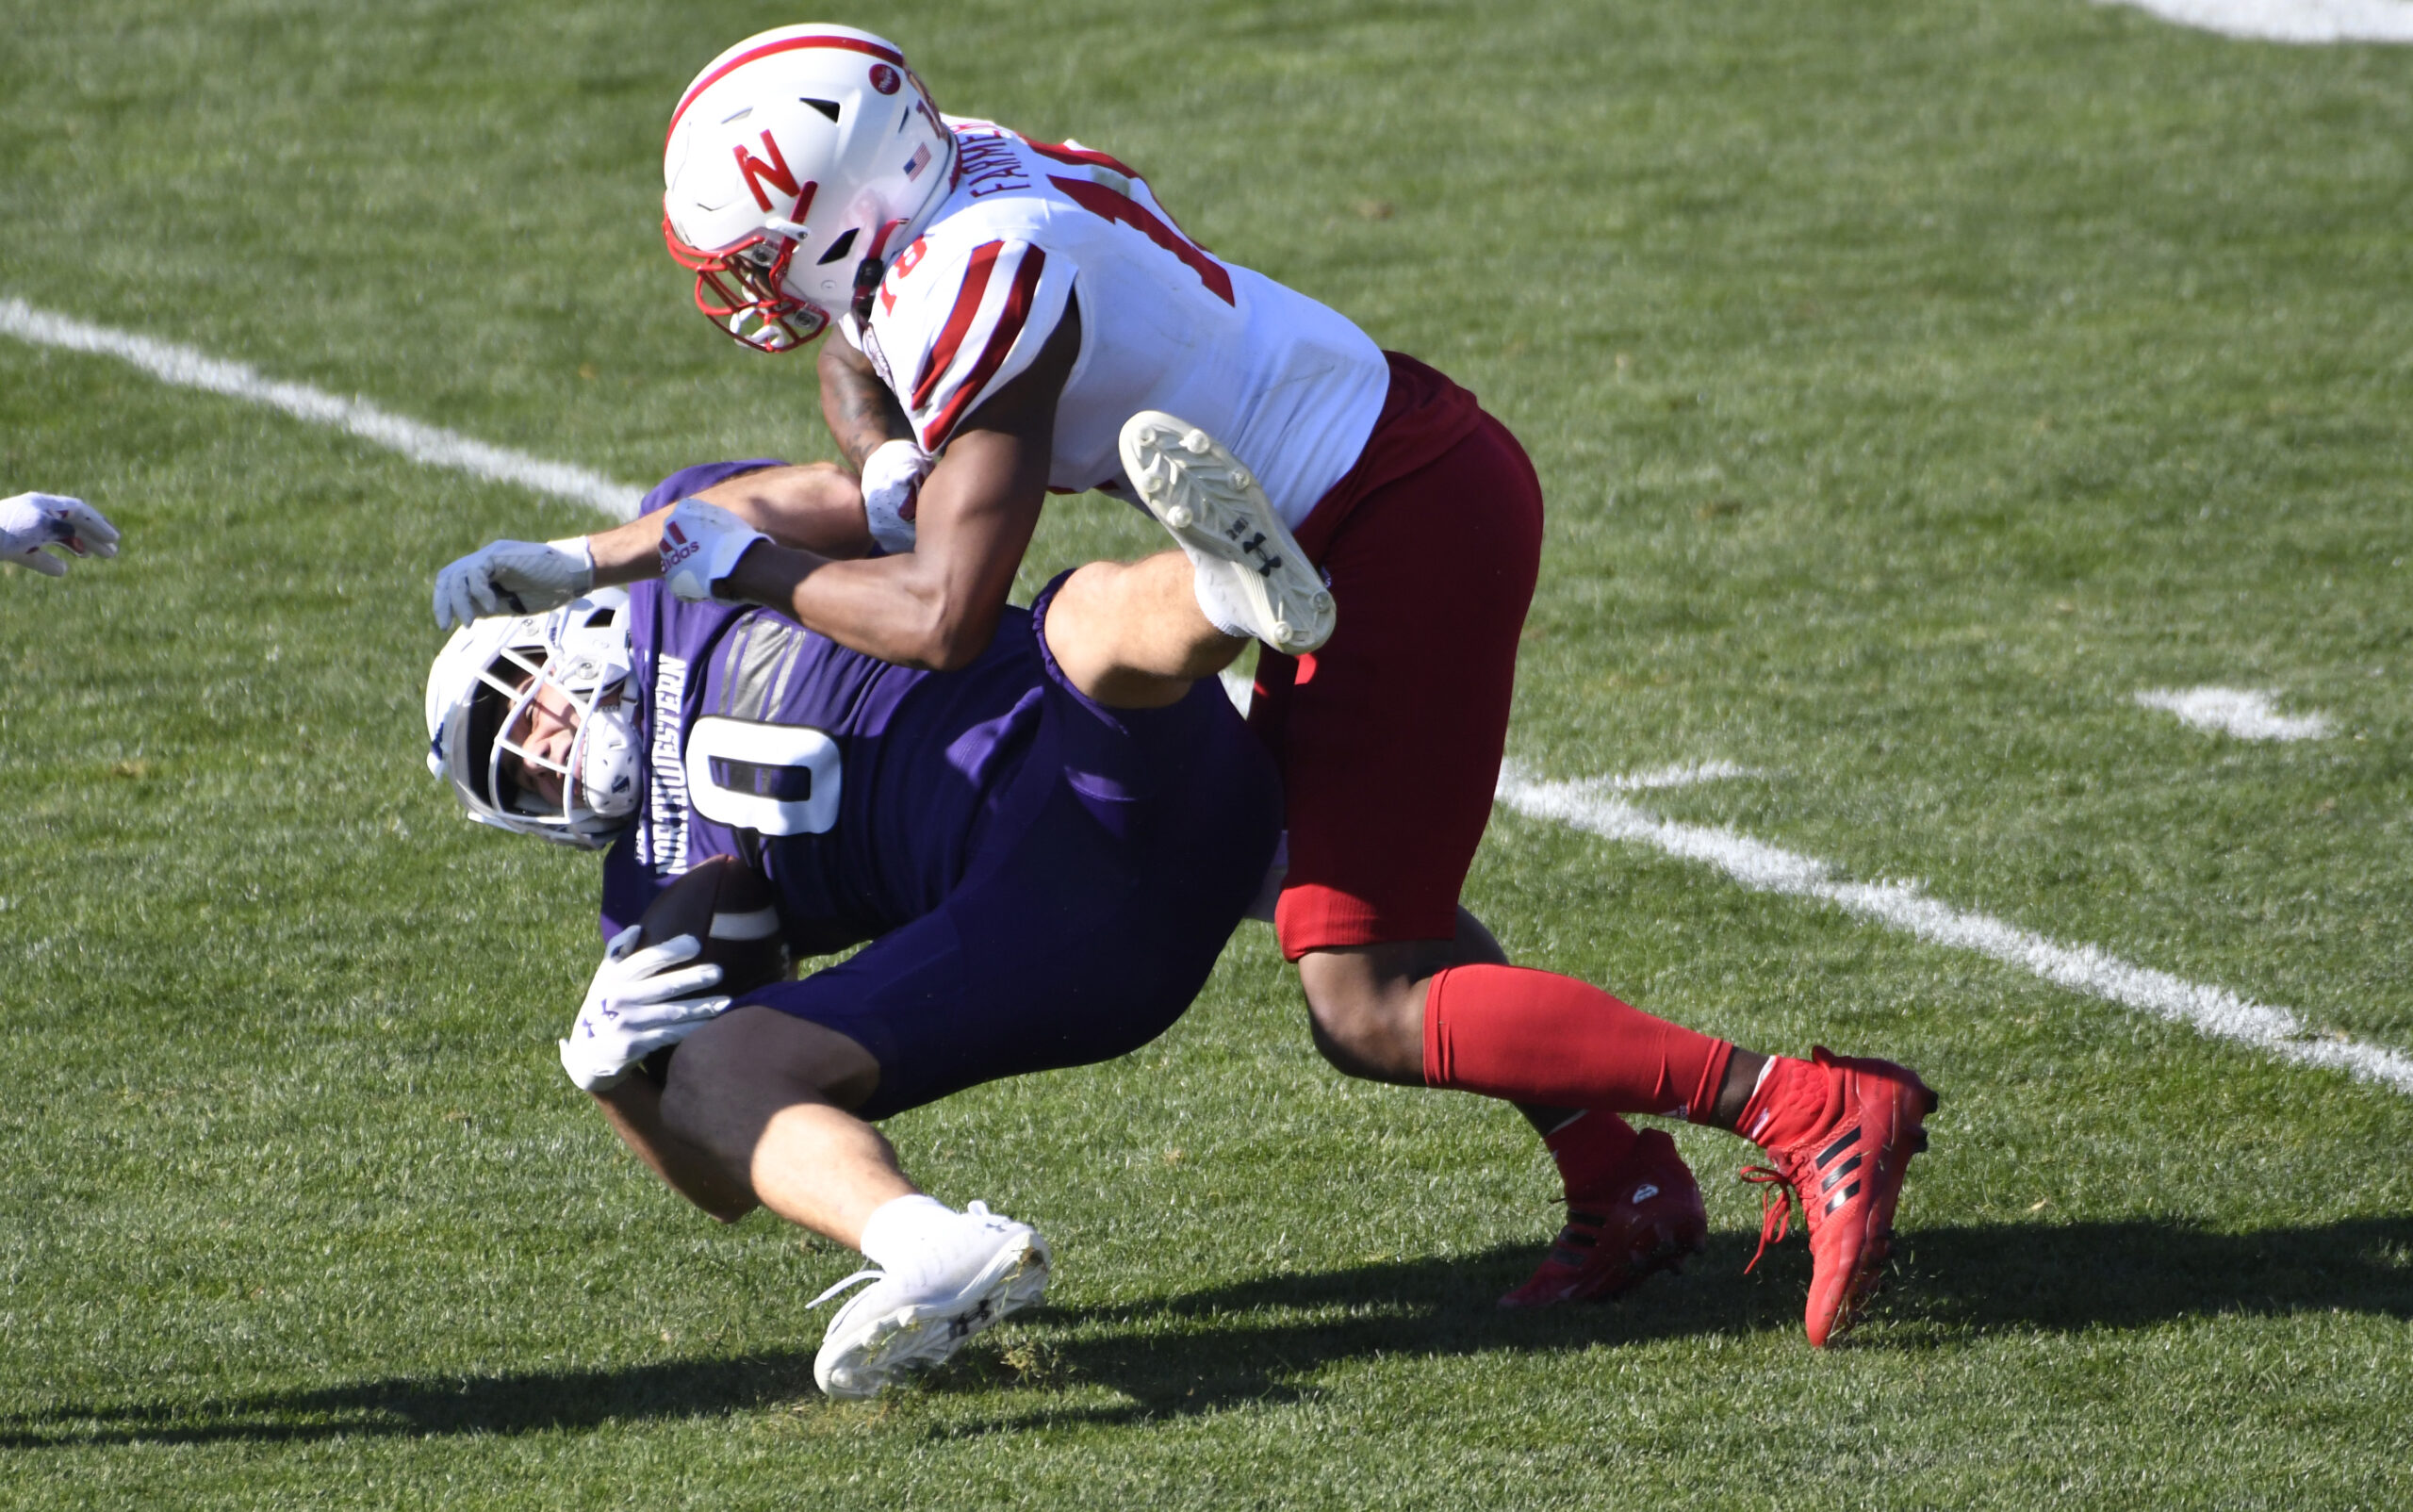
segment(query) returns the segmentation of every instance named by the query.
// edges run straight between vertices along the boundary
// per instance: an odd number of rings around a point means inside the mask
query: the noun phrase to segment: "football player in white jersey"
[[[1195,244],[1131,166],[1080,144],[1036,142],[994,123],[944,118],[895,43],[843,25],[795,25],[751,37],[710,62],[677,102],[665,148],[665,236],[713,323],[757,352],[792,352],[835,325],[818,358],[823,414],[862,480],[863,554],[786,549],[683,505],[669,514],[662,560],[675,592],[770,604],[844,645],[910,666],[960,666],[986,647],[1048,492],[1102,489],[1147,506],[1183,548],[1098,580],[1124,599],[1127,623],[1155,627],[1156,672],[1190,679],[1224,666],[1251,635],[1266,643],[1250,718],[1282,763],[1290,864],[1274,915],[1281,945],[1301,974],[1317,1046],[1346,1074],[1513,1100],[1542,1133],[1565,1178],[1570,1217],[1550,1257],[1503,1306],[1613,1296],[1701,1247],[1706,1219],[1695,1181],[1664,1131],[1636,1132],[1619,1113],[1656,1112],[1744,1132],[1770,1157],[1755,1177],[1803,1196],[1815,1273],[1804,1323],[1814,1345],[1846,1327],[1885,1260],[1898,1192],[1934,1096],[1907,1069],[1873,1060],[1765,1058],[1641,1013],[1585,982],[1514,965],[1456,897],[1488,817],[1505,735],[1518,637],[1537,573],[1542,501],[1535,474],[1512,435],[1443,374],[1377,345],[1336,311]],[[458,604],[521,591],[521,568],[482,555],[451,567]],[[1779,1197],[1766,1216],[1780,1235],[1790,1205]]]

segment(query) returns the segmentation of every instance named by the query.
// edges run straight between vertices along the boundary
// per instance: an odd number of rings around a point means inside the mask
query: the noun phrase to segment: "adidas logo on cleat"
[[[1839,1193],[1833,1190],[1842,1179],[1859,1169],[1863,1164],[1863,1155],[1854,1154],[1832,1171],[1826,1171],[1828,1165],[1860,1141],[1862,1130],[1856,1126],[1827,1147],[1815,1159],[1816,1168],[1826,1173],[1819,1188],[1821,1194],[1833,1193],[1825,1204],[1825,1212],[1830,1214],[1861,1192],[1861,1182],[1854,1180]]]
[[[1838,1058],[1820,1045],[1802,1071],[1812,1074],[1793,1095],[1797,1106],[1840,1105],[1846,1126],[1779,1147],[1765,1146],[1772,1164],[1745,1168],[1744,1180],[1764,1186],[1765,1197],[1761,1243],[1747,1272],[1786,1233],[1794,1205],[1799,1202],[1812,1252],[1813,1276],[1804,1319],[1809,1342],[1820,1348],[1849,1328],[1878,1285],[1891,1251],[1899,1193],[1911,1158],[1929,1145],[1924,1121],[1940,1100],[1912,1072],[1886,1061]]]

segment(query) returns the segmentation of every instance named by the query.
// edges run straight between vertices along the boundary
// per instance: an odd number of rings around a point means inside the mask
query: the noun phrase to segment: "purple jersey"
[[[738,1000],[827,1026],[864,1047],[881,1069],[878,1088],[855,1112],[874,1121],[996,1077],[1094,1062],[1130,1052],[1163,1031],[1190,1004],[1266,873],[1279,828],[1280,788],[1270,758],[1209,679],[1167,708],[1108,709],[1084,696],[1055,664],[1043,633],[1055,584],[1026,611],[1008,609],[979,661],[943,674],[895,667],[846,649],[769,610],[681,602],[651,583],[631,590],[632,713],[640,733],[643,796],[632,824],[605,859],[604,931],[638,918],[669,877],[717,852],[739,855],[774,884],[787,943],[801,956],[873,941],[842,962],[756,989]],[[717,464],[675,473],[648,500],[649,509],[763,464]]]
[[[713,854],[740,855],[773,881],[792,945],[800,954],[823,954],[877,936],[930,912],[957,884],[1004,790],[1019,768],[1040,713],[1042,670],[1023,610],[1009,608],[987,654],[945,677],[883,663],[838,645],[765,608],[681,601],[651,581],[631,588],[630,626],[643,796],[632,823],[605,862],[604,932],[634,920],[668,880]]]

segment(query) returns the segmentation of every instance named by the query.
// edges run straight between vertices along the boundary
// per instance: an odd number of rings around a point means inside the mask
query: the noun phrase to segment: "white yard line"
[[[2140,706],[2168,712],[2193,728],[2247,740],[2286,742],[2320,738],[2329,733],[2327,719],[2319,714],[2298,716],[2281,715],[2273,709],[2274,693],[2210,686],[2189,689],[2139,691],[2133,698]]]
[[[1630,774],[1596,777],[1570,785],[1595,792],[1626,792],[1657,791],[1696,785],[1715,781],[1763,776],[1761,771],[1720,760],[1704,763],[1683,764]]]
[[[2195,1028],[2300,1064],[2333,1069],[2413,1095],[2413,1055],[2310,1029],[2288,1009],[2256,1003],[2233,993],[2127,962],[2093,945],[2068,945],[1995,918],[1930,898],[1917,882],[1856,883],[1836,879],[1826,863],[1726,830],[1667,821],[1637,809],[1600,781],[1536,781],[1512,764],[1502,767],[1499,800],[1521,814],[1556,821],[1610,839],[1644,845],[1671,856],[1708,864],[1751,890],[1815,899],[1927,942],[1976,952],[2066,988]]]
[[[2413,43],[2413,4],[2404,0],[2102,0],[2133,7],[2175,24],[2239,39],[2305,44],[2353,42]]]
[[[1512,764],[1502,767],[1499,799],[1518,812],[1715,866],[1749,889],[1818,899],[1931,943],[1977,951],[2065,987],[2192,1027],[2301,1064],[2335,1068],[2413,1095],[2413,1057],[2343,1038],[2315,1037],[2292,1012],[2119,960],[2093,946],[2067,946],[2004,922],[1929,898],[1916,883],[1850,883],[1832,879],[1825,863],[1727,830],[1662,820],[1614,796],[1755,774],[1730,763],[1705,763],[1575,782],[1535,782]],[[545,460],[389,414],[362,400],[341,398],[307,386],[269,380],[249,367],[149,337],[39,311],[15,299],[0,300],[0,333],[45,346],[120,358],[167,383],[261,403],[304,420],[337,427],[419,462],[521,486],[626,519],[635,513],[642,492],[580,468]]]
[[[601,512],[617,520],[634,518],[643,492],[579,467],[543,459],[388,413],[360,398],[346,399],[305,385],[270,380],[252,368],[139,334],[118,331],[36,309],[16,299],[0,300],[0,332],[33,344],[119,358],[171,385],[207,391],[277,409],[303,420],[333,426],[421,463],[529,489]]]

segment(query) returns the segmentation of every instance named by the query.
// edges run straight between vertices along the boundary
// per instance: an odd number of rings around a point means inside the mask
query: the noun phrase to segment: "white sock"
[[[1757,1095],[1781,1058],[1774,1053],[1764,1057],[1763,1066],[1755,1078],[1752,1093],[1746,1103],[1746,1108]],[[1749,1130],[1737,1128],[1737,1132],[1755,1142],[1773,1118],[1773,1110],[1765,1110]]]
[[[1256,633],[1247,626],[1248,614],[1245,606],[1231,601],[1229,576],[1231,564],[1206,559],[1184,547],[1193,565],[1193,593],[1203,615],[1217,630],[1227,635],[1241,639],[1254,639]]]
[[[864,1224],[861,1247],[866,1257],[892,1277],[914,1283],[944,1265],[961,1236],[964,1216],[930,1196],[917,1193],[893,1199],[877,1208]]]

